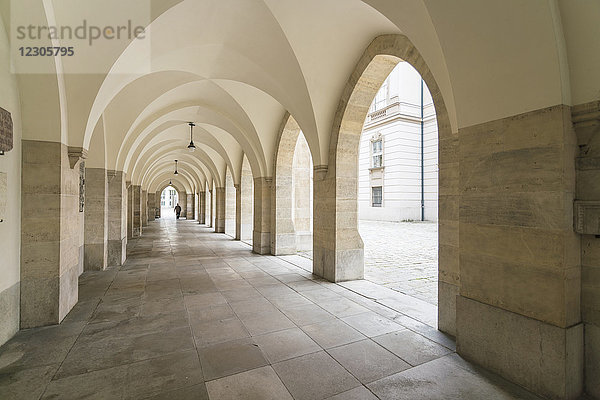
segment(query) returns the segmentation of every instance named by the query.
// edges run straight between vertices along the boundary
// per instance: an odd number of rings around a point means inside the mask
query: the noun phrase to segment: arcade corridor
[[[194,221],[168,219],[150,222],[144,236],[129,243],[127,263],[123,266],[98,272],[85,272],[80,281],[80,301],[60,325],[21,331],[0,349],[0,398],[5,399],[217,399],[398,399],[482,399],[536,398],[514,385],[467,363],[454,352],[454,342],[432,327],[377,303],[342,286],[324,281],[277,257],[253,255],[247,245],[215,233]]]

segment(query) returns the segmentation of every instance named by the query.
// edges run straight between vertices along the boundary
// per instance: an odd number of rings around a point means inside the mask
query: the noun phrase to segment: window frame
[[[383,206],[383,186],[372,186],[371,189],[371,207],[378,208],[382,208]],[[379,188],[379,198],[380,202],[379,203],[375,203],[375,190]]]

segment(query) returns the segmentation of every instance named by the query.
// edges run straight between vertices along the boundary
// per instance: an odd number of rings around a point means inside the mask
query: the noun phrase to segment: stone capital
[[[108,181],[109,183],[116,177],[117,173],[117,171],[115,170],[107,170],[106,172]]]
[[[69,146],[68,149],[68,153],[70,168],[73,169],[77,163],[81,160],[83,160],[87,159],[88,152],[87,149],[85,149],[81,147],[77,147]]]
[[[326,176],[328,171],[328,165],[315,165],[313,169],[314,173],[314,179],[317,180],[321,180],[325,179]]]
[[[583,128],[591,126],[596,126],[600,125],[600,101],[596,101],[587,103],[571,107],[573,125],[576,129]]]

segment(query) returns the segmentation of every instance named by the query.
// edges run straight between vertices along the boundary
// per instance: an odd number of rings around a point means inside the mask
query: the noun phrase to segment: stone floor
[[[438,222],[394,222],[359,220],[359,231],[364,243],[365,257],[365,279],[378,284],[437,306],[438,300]],[[301,252],[302,256],[312,260],[312,252]]]
[[[129,243],[127,264],[101,272],[86,272],[80,279],[79,302],[61,325],[22,331],[0,349],[0,399],[283,399],[534,399],[532,395],[498,377],[463,360],[454,351],[454,342],[431,326],[419,321],[418,305],[404,313],[395,310],[406,298],[393,298],[394,291],[366,281],[349,282],[343,286],[322,281],[280,257],[252,255],[247,245],[217,234],[193,221],[167,219],[150,223],[142,238]]]

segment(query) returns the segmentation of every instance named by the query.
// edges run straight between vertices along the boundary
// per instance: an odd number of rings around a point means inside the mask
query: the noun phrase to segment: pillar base
[[[21,313],[20,328],[24,329],[56,324],[59,324],[78,301],[78,272],[76,267],[67,270],[64,274],[57,278],[55,277],[26,278],[21,280]]]
[[[105,243],[97,243],[95,244],[85,244],[83,253],[84,271],[101,271],[106,269],[107,265],[107,247]]]
[[[459,294],[459,287],[442,281],[438,281],[438,304],[442,306],[438,306],[438,329],[443,332],[455,337],[456,335],[456,299]]]
[[[531,391],[551,399],[575,399],[581,395],[583,387],[583,323],[566,328],[562,328],[457,295],[457,352],[466,359],[474,362],[522,386]]]
[[[313,269],[313,273],[332,282],[339,282],[364,279],[364,250],[361,248],[357,249],[337,250],[332,250],[321,247],[314,243]]]
[[[294,231],[290,233],[281,233],[277,234],[275,239],[272,244],[273,254],[278,256],[283,255],[294,255],[297,253],[296,246],[296,235]]]
[[[253,231],[253,247],[252,252],[263,255],[270,254],[270,232],[261,232]]]
[[[108,266],[121,266],[125,262],[126,258],[126,248],[127,242],[126,238],[119,240],[108,240]]]
[[[20,292],[20,283],[18,282],[0,293],[0,345],[2,345],[17,333],[19,329],[19,314]]]

